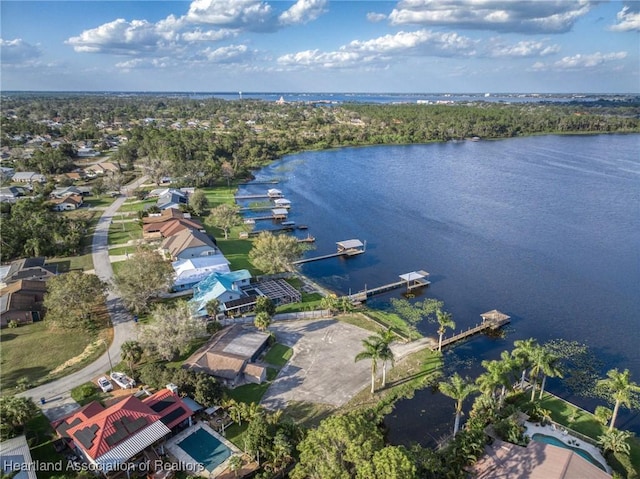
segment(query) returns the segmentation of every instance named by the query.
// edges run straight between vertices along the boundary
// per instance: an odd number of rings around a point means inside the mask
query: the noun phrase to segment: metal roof
[[[402,279],[406,281],[413,281],[418,279],[422,279],[430,274],[425,271],[420,270],[422,271],[415,271],[408,273],[400,275],[398,276]]]
[[[21,469],[27,465],[32,465],[32,459],[26,437],[23,435],[1,442],[0,445],[0,455],[2,459],[0,462],[0,471],[8,473],[20,470],[14,479],[37,479],[34,468],[30,467],[26,470]]]
[[[102,471],[107,472],[112,470],[116,470],[117,466],[127,461],[131,458],[171,432],[167,426],[160,421],[156,421],[144,429],[134,435],[95,460],[95,463],[100,466]]]
[[[347,240],[341,241],[336,243],[337,245],[346,249],[355,248],[360,248],[364,246],[362,242],[360,240],[356,239],[349,239],[351,240]]]

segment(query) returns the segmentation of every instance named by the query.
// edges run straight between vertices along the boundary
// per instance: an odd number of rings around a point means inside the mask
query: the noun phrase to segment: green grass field
[[[290,348],[282,344],[276,343],[269,350],[265,356],[264,361],[275,366],[281,367],[285,365],[292,356],[294,351]]]
[[[85,349],[97,336],[92,337],[88,334],[71,333],[67,331],[49,329],[45,321],[41,321],[28,325],[24,325],[17,328],[1,330],[0,335],[1,348],[0,355],[2,365],[0,376],[3,392],[11,392],[19,379],[25,378],[33,385],[43,383],[50,378],[49,373],[66,361],[81,354]],[[65,370],[65,374],[91,362],[105,352],[101,350],[80,363],[77,367],[73,366]]]
[[[88,253],[83,255],[68,257],[49,258],[46,262],[47,265],[56,265],[58,273],[62,273],[77,269],[85,271],[94,269],[93,261],[93,257],[91,253]]]
[[[157,204],[157,198],[150,198],[145,200],[128,200],[119,208],[118,212],[135,212],[142,211],[147,205],[150,206]]]
[[[108,236],[108,245],[115,245],[124,244],[131,240],[142,239],[142,228],[136,220],[135,222],[114,223],[110,225]]]

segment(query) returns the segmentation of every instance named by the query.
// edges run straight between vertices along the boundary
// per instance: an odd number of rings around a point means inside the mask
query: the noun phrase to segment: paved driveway
[[[270,328],[275,334],[278,342],[293,348],[294,354],[265,394],[261,403],[265,408],[273,410],[285,407],[289,401],[302,401],[340,406],[348,401],[357,393],[370,384],[370,361],[364,360],[356,363],[354,359],[356,354],[362,350],[362,341],[373,333],[352,325],[331,319],[320,320],[280,321],[271,324]]]

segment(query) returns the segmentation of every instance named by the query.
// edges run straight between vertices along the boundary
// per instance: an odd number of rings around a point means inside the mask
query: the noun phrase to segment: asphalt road
[[[60,417],[79,406],[70,396],[71,389],[109,371],[111,364],[116,364],[120,362],[121,345],[126,341],[137,338],[136,325],[132,317],[123,305],[120,299],[114,292],[110,290],[107,300],[107,305],[114,332],[114,338],[107,352],[106,346],[105,353],[94,362],[81,370],[52,382],[28,390],[18,395],[30,397],[39,405],[41,397],[47,401],[40,407],[50,420]],[[104,281],[110,282],[113,276],[113,271],[109,260],[108,247],[108,230],[113,217],[117,211],[126,199],[126,193],[133,190],[146,181],[147,177],[142,177],[123,188],[123,195],[117,198],[104,212],[97,225],[93,236],[92,251],[95,274]]]

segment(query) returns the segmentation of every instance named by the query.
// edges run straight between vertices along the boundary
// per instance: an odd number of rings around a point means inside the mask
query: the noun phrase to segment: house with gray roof
[[[218,250],[213,240],[205,233],[188,229],[185,229],[178,233],[165,239],[161,244],[160,249],[171,256],[174,261],[182,259],[194,258],[204,256],[209,256],[217,254]]]

